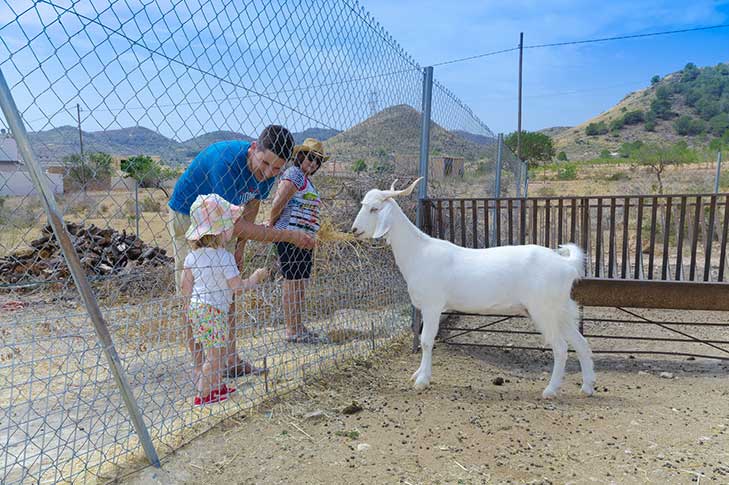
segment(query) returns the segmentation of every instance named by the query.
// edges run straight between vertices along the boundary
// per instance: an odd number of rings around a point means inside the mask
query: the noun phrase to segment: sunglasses
[[[322,165],[323,161],[323,157],[320,156],[315,154],[310,153],[306,155],[306,158],[310,161],[316,163],[320,166]]]

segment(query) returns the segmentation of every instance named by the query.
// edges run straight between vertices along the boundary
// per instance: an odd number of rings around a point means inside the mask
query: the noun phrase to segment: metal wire
[[[221,0],[180,0],[76,2],[71,0],[0,0],[0,65],[70,235],[102,311],[124,371],[156,450],[162,455],[221,420],[271,396],[298,386],[343,360],[369,352],[410,328],[410,307],[405,286],[387,247],[378,243],[353,241],[347,234],[365,191],[418,176],[423,76],[421,68],[358,3],[344,0],[240,3]],[[142,449],[93,330],[54,237],[7,120],[0,122],[0,235],[0,483],[86,482],[113,476],[124,462]],[[168,200],[194,157],[224,139],[252,142],[271,123],[288,127],[298,145],[307,137],[319,138],[330,158],[310,180],[319,193],[321,230],[304,296],[299,288],[292,294],[304,326],[321,338],[313,343],[289,340],[284,260],[270,243],[248,241],[242,275],[248,277],[256,267],[270,267],[273,278],[238,299],[234,310],[236,354],[265,373],[226,372],[224,383],[238,390],[227,401],[194,408],[199,382],[187,342],[186,301],[175,281],[175,249],[168,225]],[[436,81],[433,87],[430,194],[493,196],[496,161],[495,136],[480,119],[452,93]],[[504,146],[502,193],[515,194],[526,174],[520,161]],[[277,186],[261,195],[258,223],[266,222]],[[404,211],[414,218],[415,199],[401,201]],[[233,154],[248,161],[247,151]]]

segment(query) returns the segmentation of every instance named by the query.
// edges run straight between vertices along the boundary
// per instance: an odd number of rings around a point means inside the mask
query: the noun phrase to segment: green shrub
[[[557,180],[575,180],[577,177],[577,168],[575,164],[571,163],[561,165],[558,169],[557,174]]]
[[[161,203],[149,196],[146,196],[140,203],[140,210],[144,212],[160,212],[162,207]]]
[[[609,132],[608,127],[604,121],[601,121],[597,123],[589,123],[585,129],[586,136],[590,136],[603,135]]]
[[[356,173],[367,171],[367,165],[363,159],[359,159],[354,162],[352,166],[352,170]]]
[[[703,133],[705,129],[705,125],[703,121],[698,119],[694,119],[687,115],[683,115],[674,123],[674,127],[676,131],[679,135],[686,136],[690,136],[697,135]]]
[[[623,117],[624,123],[628,125],[632,125],[640,123],[645,120],[645,116],[643,110],[635,110],[626,113]]]
[[[624,127],[625,124],[624,117],[620,117],[616,118],[610,122],[610,129],[612,132],[616,132],[620,130]]]
[[[560,151],[557,155],[557,160],[562,161],[567,161],[568,159],[565,151]]]

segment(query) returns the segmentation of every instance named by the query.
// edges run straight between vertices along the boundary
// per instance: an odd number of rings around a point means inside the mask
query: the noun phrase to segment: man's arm
[[[259,210],[260,201],[254,199],[246,204],[243,215],[236,221],[234,229],[234,236],[238,238],[238,244],[236,250],[236,262],[240,261],[238,260],[239,246],[245,247],[245,242],[240,240],[254,240],[264,242],[288,242],[305,249],[312,249],[315,244],[315,240],[302,231],[284,230],[277,229],[255,224],[254,222]],[[240,253],[242,257],[242,251]]]
[[[251,225],[255,225],[254,223],[260,208],[260,200],[254,199],[245,204],[243,213],[239,220],[243,220]],[[241,272],[243,271],[244,254],[246,242],[249,238],[243,236],[238,230],[238,223],[236,223],[235,232],[238,238],[235,250],[235,260],[238,267]]]

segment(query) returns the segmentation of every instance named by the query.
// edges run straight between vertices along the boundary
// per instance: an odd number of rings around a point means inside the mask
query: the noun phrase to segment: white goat
[[[528,314],[553,351],[554,364],[551,378],[542,395],[545,399],[556,395],[564,376],[569,342],[577,353],[581,366],[583,381],[581,391],[587,395],[592,395],[595,378],[590,347],[578,330],[578,307],[571,297],[572,283],[580,278],[584,270],[584,253],[577,245],[569,244],[562,246],[569,256],[563,256],[552,250],[538,245],[508,246],[485,249],[470,249],[457,246],[449,242],[429,237],[410,222],[393,198],[410,195],[420,178],[404,190],[394,190],[395,182],[389,190],[371,189],[363,198],[360,210],[351,229],[357,238],[385,238],[392,248],[396,262],[407,283],[412,304],[421,311],[423,319],[421,338],[422,358],[420,366],[410,379],[415,379],[415,389],[422,390],[430,384],[432,370],[432,351],[441,313],[446,310],[473,313],[498,312]]]

